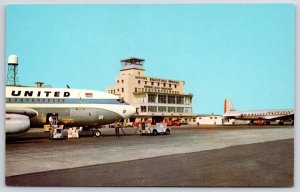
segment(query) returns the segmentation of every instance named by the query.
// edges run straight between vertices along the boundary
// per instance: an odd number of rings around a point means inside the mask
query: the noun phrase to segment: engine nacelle
[[[6,114],[5,116],[6,122],[5,120],[6,126],[6,133],[8,134],[12,134],[25,132],[29,130],[30,126],[30,121],[29,117],[25,115],[15,114]]]

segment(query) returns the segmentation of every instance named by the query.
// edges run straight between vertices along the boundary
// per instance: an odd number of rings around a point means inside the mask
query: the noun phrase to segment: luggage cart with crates
[[[63,133],[63,125],[58,126],[58,114],[54,113],[55,114],[50,115],[49,120],[50,126],[49,139],[62,139],[64,138]]]

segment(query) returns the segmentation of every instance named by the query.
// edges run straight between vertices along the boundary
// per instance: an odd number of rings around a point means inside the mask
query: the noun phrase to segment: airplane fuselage
[[[30,117],[30,127],[40,127],[49,122],[49,115],[53,113],[59,114],[58,115],[59,124],[63,124],[66,126],[98,126],[115,122],[116,120],[129,117],[135,113],[136,111],[134,107],[120,100],[117,96],[104,92],[88,90],[74,89],[63,89],[49,88],[6,86],[6,113],[11,114],[18,114],[28,116]]]
[[[270,121],[281,120],[279,121],[285,120],[285,119],[293,122],[294,116],[294,110],[292,109],[281,109],[261,110],[249,110],[237,111],[233,106],[230,100],[231,99],[225,99],[224,104],[224,112],[223,116],[225,120],[233,119],[242,120],[249,120],[252,122],[256,120],[262,120],[266,122],[266,123],[270,123]]]
[[[275,119],[280,117],[289,116],[294,114],[294,110],[288,109],[280,109],[276,110],[258,110],[240,111],[230,111],[223,114],[224,118],[230,118],[242,120],[250,120],[267,119],[265,120],[271,119]]]

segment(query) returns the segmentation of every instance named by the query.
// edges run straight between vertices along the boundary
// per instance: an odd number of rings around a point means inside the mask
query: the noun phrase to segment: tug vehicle
[[[155,126],[152,126],[151,123],[147,123],[143,122],[139,125],[139,134],[142,135],[155,135],[162,134],[169,135],[171,133],[171,129],[167,126],[167,123],[156,123]]]

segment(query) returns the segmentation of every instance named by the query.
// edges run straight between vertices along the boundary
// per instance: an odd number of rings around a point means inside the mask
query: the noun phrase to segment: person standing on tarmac
[[[116,121],[115,126],[115,134],[116,138],[119,138],[119,129],[121,126],[121,119],[118,121]]]

